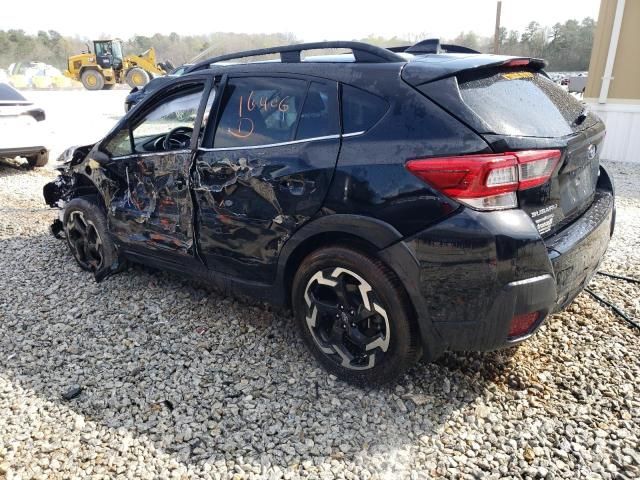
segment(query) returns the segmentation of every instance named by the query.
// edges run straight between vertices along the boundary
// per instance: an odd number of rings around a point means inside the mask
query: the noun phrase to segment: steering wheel
[[[193,132],[193,128],[186,126],[179,126],[169,131],[165,136],[162,142],[162,146],[165,151],[176,149],[184,148],[188,148],[191,138],[191,133]]]

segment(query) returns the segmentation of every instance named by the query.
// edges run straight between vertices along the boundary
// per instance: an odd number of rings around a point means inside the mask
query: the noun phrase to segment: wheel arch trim
[[[357,243],[370,253],[374,253],[402,239],[402,235],[394,227],[383,221],[366,216],[345,214],[333,214],[319,217],[307,223],[293,234],[285,243],[279,255],[275,284],[280,286],[283,293],[282,298],[284,304],[290,304],[290,290],[296,265],[310,252],[335,239],[336,243],[346,242]]]
[[[437,358],[442,352],[444,343],[431,321],[417,313],[424,310],[424,300],[419,290],[420,265],[415,255],[408,245],[402,241],[404,237],[391,225],[374,218],[356,215],[335,214],[313,220],[295,233],[285,244],[280,254],[276,284],[281,288],[275,289],[281,292],[283,305],[291,306],[291,289],[296,267],[306,255],[326,244],[326,240],[334,235],[338,244],[354,240],[358,242],[355,248],[362,247],[365,252],[373,255],[386,264],[397,276],[407,295],[411,312],[417,324],[422,344],[425,348],[425,355],[429,358]]]

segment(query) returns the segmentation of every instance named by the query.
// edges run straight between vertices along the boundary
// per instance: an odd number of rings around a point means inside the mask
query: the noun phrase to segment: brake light
[[[562,153],[558,150],[531,150],[496,154],[477,154],[458,156],[409,160],[405,166],[409,171],[444,194],[478,210],[498,210],[518,207],[516,192],[542,185],[548,181],[560,159]]]
[[[507,61],[504,65],[508,67],[522,66],[526,66],[530,64],[531,60],[527,58],[525,59],[514,59]]]

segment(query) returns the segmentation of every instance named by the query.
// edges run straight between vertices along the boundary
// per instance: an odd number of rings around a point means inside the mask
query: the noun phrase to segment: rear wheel
[[[150,80],[149,74],[146,71],[139,67],[134,67],[129,70],[126,74],[126,81],[128,85],[132,88],[137,87],[141,87],[147,84]]]
[[[117,257],[116,250],[108,233],[105,215],[91,197],[82,197],[71,200],[65,207],[63,223],[68,244],[72,254],[82,269],[95,272],[111,268]]]
[[[31,168],[38,167],[44,167],[48,162],[48,151],[44,151],[36,155],[31,156],[27,158],[28,163]]]
[[[95,70],[85,70],[81,76],[81,81],[84,87],[88,90],[100,90],[104,87],[105,81],[104,77],[99,71]]]
[[[378,260],[350,248],[342,247],[328,247],[313,252],[301,263],[293,282],[292,300],[295,316],[303,339],[314,355],[327,370],[342,379],[358,385],[381,384],[394,380],[418,360],[421,352],[418,330],[410,314],[409,301],[407,296],[394,273]]]

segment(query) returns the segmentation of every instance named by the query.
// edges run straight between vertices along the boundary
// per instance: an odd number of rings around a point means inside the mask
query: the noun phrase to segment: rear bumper
[[[440,223],[412,237],[383,250],[382,257],[396,270],[411,297],[426,350],[435,355],[444,350],[492,350],[517,344],[534,334],[547,315],[563,308],[583,289],[595,273],[608,245],[615,220],[613,186],[605,170],[601,169],[596,196],[590,208],[580,217],[557,234],[543,240],[529,217],[521,209],[498,212],[480,212],[464,209]],[[508,336],[513,316],[539,311],[538,320],[526,334],[513,338]]]
[[[552,312],[559,311],[565,307],[585,288],[596,271],[605,253],[614,230],[615,218],[615,206],[612,183],[606,176],[610,189],[599,189],[591,206],[584,214],[567,228],[555,235],[545,240],[551,262],[554,270],[557,287],[557,297]]]

